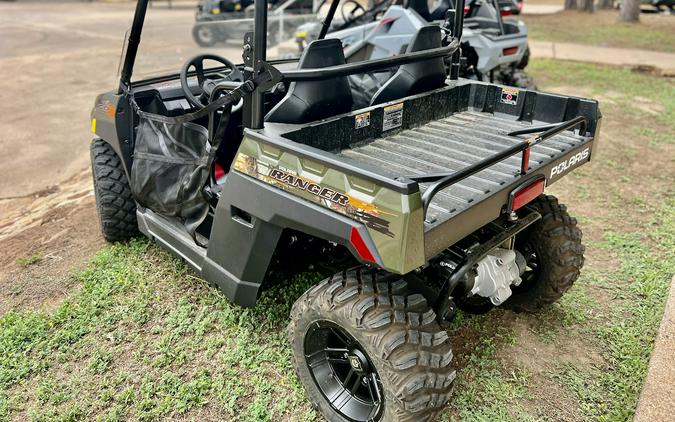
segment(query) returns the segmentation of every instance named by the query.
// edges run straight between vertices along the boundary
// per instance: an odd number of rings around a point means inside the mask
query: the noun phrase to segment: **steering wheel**
[[[200,54],[188,60],[181,69],[180,74],[180,79],[181,87],[186,98],[194,107],[203,108],[208,104],[208,99],[216,86],[221,82],[226,81],[243,82],[243,76],[240,70],[230,61],[220,56],[212,54]],[[226,74],[222,73],[217,73],[209,75],[205,75],[203,62],[206,60],[213,60],[229,68],[230,72]],[[191,67],[194,67],[201,93],[199,97],[194,95],[191,90],[188,83],[188,72]]]
[[[340,11],[344,22],[349,22],[353,20],[366,13],[366,9],[360,4],[354,0],[346,0],[342,5]],[[351,9],[345,14],[345,8]]]

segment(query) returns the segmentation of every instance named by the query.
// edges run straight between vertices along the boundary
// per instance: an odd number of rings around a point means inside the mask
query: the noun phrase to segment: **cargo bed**
[[[407,245],[417,244],[409,239],[423,236],[424,256],[428,259],[507,212],[511,193],[536,179],[543,179],[549,185],[574,168],[590,159],[595,137],[601,118],[596,101],[510,88],[474,81],[460,80],[457,85],[320,121],[301,125],[267,123],[263,130],[246,132],[252,144],[244,149],[251,157],[263,157],[264,166],[247,170],[244,161],[236,168],[268,182],[271,169],[278,168],[287,179],[272,181],[275,185],[366,224],[382,247],[402,248],[393,256],[411,256]],[[294,184],[297,176],[335,192],[353,197],[358,209],[345,206],[297,190]],[[416,258],[401,265],[405,270],[420,260]],[[272,147],[253,147],[255,143]]]
[[[507,136],[509,132],[529,127],[531,123],[519,122],[498,117],[491,113],[466,111],[385,137],[379,138],[365,144],[342,150],[338,155],[379,168],[385,174],[391,173],[399,175],[415,176],[448,171],[458,171],[509,147],[522,142],[522,137]],[[426,215],[425,228],[429,230],[467,209],[520,177],[521,157],[512,156],[464,180],[447,187],[434,196]],[[532,147],[528,170],[533,171],[561,157],[572,150],[590,141],[591,137],[585,137],[568,130]],[[420,183],[420,192],[425,193],[429,183]]]

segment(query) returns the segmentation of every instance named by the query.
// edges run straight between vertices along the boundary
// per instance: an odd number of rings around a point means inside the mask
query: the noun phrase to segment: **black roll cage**
[[[452,56],[449,75],[451,79],[458,79],[460,59],[460,47],[463,25],[464,0],[456,0],[456,9],[450,9],[446,15],[446,28],[451,36],[450,40],[446,46],[412,53],[407,53],[392,57],[315,69],[305,69],[281,72],[282,80],[288,82],[321,80],[367,72],[440,57]],[[554,124],[529,128],[511,132],[508,136],[538,134],[458,171],[442,173],[432,173],[424,175],[408,175],[406,179],[419,183],[431,183],[422,197],[423,207],[425,217],[433,196],[442,190],[471,176],[488,167],[521,152],[521,163],[520,176],[528,174],[530,149],[534,146],[564,131],[579,127],[580,134],[585,133],[588,122],[586,117],[578,116],[569,120]],[[262,73],[264,67],[269,65],[266,61],[267,31],[267,0],[255,0],[254,33],[245,35],[244,44],[244,51],[248,53],[244,69],[247,80],[251,80]],[[121,74],[119,94],[131,92],[131,77],[140,39],[145,16],[149,0],[138,0]],[[264,125],[264,90],[256,88],[251,94],[244,97],[243,118],[244,125],[251,129],[261,129]],[[333,0],[318,39],[324,38],[336,11],[339,0]],[[256,45],[266,47],[256,49]]]
[[[402,54],[392,57],[315,69],[306,69],[281,72],[283,81],[291,82],[298,81],[309,81],[327,79],[394,67],[409,63],[441,57],[453,56],[453,68],[459,68],[459,50],[462,31],[464,0],[457,0],[457,8],[448,12],[448,18],[452,37],[447,46],[418,52]],[[267,32],[267,0],[255,0],[254,30],[253,37],[245,37],[244,50],[252,53],[250,67],[245,63],[245,74],[251,79],[262,71],[262,65],[266,60]],[[149,0],[138,0],[121,71],[119,93],[131,92],[131,79],[141,37]],[[263,92],[257,89],[243,101],[251,103],[244,107],[244,121],[246,126],[252,129],[263,128],[264,110]],[[336,12],[339,0],[332,0],[328,14],[323,24],[319,39],[324,38]],[[451,78],[457,79],[459,72],[451,72]]]

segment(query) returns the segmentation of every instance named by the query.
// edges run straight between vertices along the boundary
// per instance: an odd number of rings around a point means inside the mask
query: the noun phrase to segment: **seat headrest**
[[[337,65],[344,64],[346,63],[342,44],[340,40],[331,38],[312,41],[307,47],[300,59],[298,67],[300,69],[320,68]]]
[[[428,25],[420,28],[411,41],[406,51],[408,53],[441,47],[441,40],[440,27],[437,25]]]

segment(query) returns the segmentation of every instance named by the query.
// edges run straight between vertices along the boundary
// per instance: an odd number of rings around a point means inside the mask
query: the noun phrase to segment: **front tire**
[[[329,421],[378,421],[395,422],[432,420],[443,408],[448,399],[455,372],[451,367],[452,353],[448,335],[437,323],[435,314],[421,294],[409,294],[406,282],[397,276],[360,267],[336,275],[323,281],[302,295],[293,305],[290,322],[287,330],[293,353],[293,363],[297,374],[315,408]]]
[[[565,292],[569,290],[578,277],[584,262],[584,247],[581,242],[583,233],[577,226],[577,220],[568,214],[566,206],[559,203],[557,197],[550,195],[541,195],[528,205],[537,210],[543,216],[540,220],[516,238],[515,248],[524,255],[528,269],[522,276],[521,285],[512,288],[513,294],[503,305],[517,312],[536,312],[560,299]]]
[[[109,242],[125,241],[131,239],[139,234],[136,212],[136,207],[122,162],[110,144],[101,139],[93,139],[90,150],[95,197],[101,230],[104,238]]]

